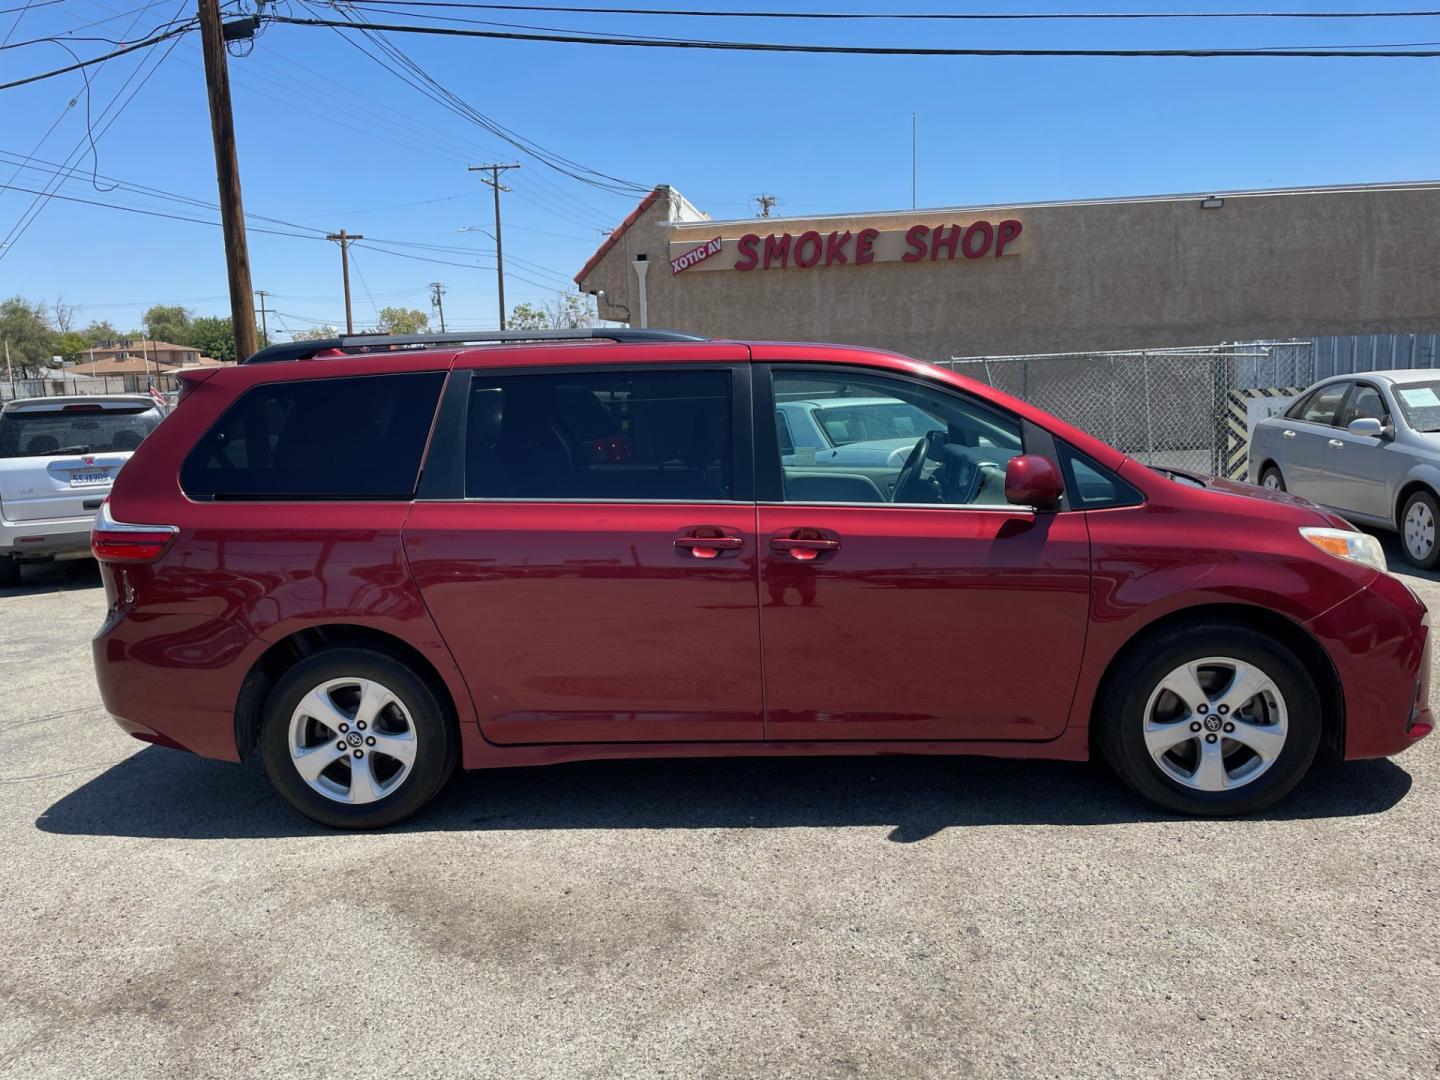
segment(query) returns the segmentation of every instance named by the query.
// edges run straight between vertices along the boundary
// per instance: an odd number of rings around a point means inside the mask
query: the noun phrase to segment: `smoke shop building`
[[[574,278],[582,291],[596,296],[601,318],[722,337],[824,341],[888,347],[921,358],[1166,347],[1276,338],[1421,332],[1440,329],[1440,184],[1416,183],[1166,196],[716,221],[668,185],[654,188],[610,235]]]

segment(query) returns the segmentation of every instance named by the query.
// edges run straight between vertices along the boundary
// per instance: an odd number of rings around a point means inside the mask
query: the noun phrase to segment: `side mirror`
[[[1037,454],[1022,454],[1010,459],[1006,466],[1005,489],[1006,499],[1009,503],[1033,507],[1038,510],[1055,510],[1063,498],[1064,487],[1058,467],[1049,459]]]
[[[1386,427],[1381,420],[1374,418],[1358,418],[1351,421],[1347,426],[1347,430],[1350,434],[1367,437],[1384,437]]]

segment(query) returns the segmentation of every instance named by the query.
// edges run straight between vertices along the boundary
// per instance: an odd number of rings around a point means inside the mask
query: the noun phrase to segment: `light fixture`
[[[1224,198],[1211,195],[1203,199],[1200,205],[1205,209],[1217,209],[1224,207]]]

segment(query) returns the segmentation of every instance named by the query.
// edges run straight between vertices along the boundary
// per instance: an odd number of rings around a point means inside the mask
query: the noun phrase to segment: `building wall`
[[[600,315],[638,325],[638,289],[632,265],[637,255],[648,255],[649,324],[715,336],[830,341],[888,347],[931,361],[952,356],[1173,346],[1276,337],[1418,332],[1440,330],[1440,186],[1402,186],[1225,195],[1223,208],[1202,209],[1200,196],[721,223],[674,219],[698,215],[668,187],[579,282],[583,291],[605,290]],[[735,241],[745,233],[904,229],[919,222],[933,226],[978,218],[1021,220],[1024,242],[1004,258],[733,271]],[[718,235],[727,241],[721,255],[673,275],[669,259]]]

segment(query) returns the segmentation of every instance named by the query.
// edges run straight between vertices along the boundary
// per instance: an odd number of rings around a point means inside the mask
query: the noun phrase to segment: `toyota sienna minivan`
[[[1024,402],[932,365],[864,348],[706,340],[664,331],[602,330],[497,337],[353,338],[270,347],[239,366],[184,373],[179,406],[136,450],[96,520],[91,545],[102,565],[109,610],[92,646],[104,706],[135,738],[233,762],[259,751],[275,789],[300,812],[333,827],[378,828],[423,808],[455,771],[605,758],[799,754],[966,754],[1105,761],[1136,791],[1168,810],[1208,816],[1256,812],[1289,793],[1323,749],[1350,760],[1394,755],[1430,732],[1428,612],[1412,591],[1388,573],[1377,541],[1332,514],[1281,492],[1149,468]],[[908,452],[844,458],[782,450],[779,422],[787,401],[824,405],[843,398],[890,403],[913,441]]]

